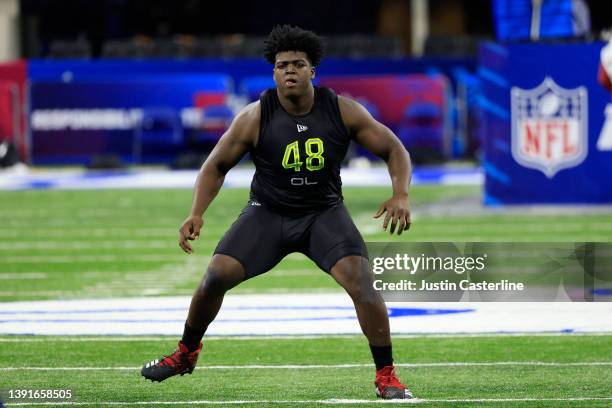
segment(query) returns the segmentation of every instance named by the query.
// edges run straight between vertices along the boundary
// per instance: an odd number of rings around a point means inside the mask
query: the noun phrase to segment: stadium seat
[[[102,47],[102,56],[106,58],[128,58],[135,59],[156,57],[157,50],[155,42],[152,38],[144,36],[137,36],[128,40],[109,40],[104,43]]]
[[[143,115],[141,120],[135,128],[134,136],[133,157],[135,163],[152,162],[156,162],[159,157],[163,157],[172,156],[180,146],[183,140],[183,130],[180,115],[175,109],[168,107],[151,107],[143,109]]]
[[[196,58],[218,58],[221,54],[222,44],[214,38],[200,37],[195,40],[192,47],[189,50],[189,56]]]
[[[234,58],[257,57],[261,57],[263,51],[264,41],[265,37],[251,36],[247,36],[239,34],[233,34],[231,35],[225,35],[210,39],[202,39],[203,44],[206,43],[211,51],[206,53],[204,56],[211,57]]]
[[[90,58],[92,55],[92,48],[90,43],[84,38],[80,38],[75,40],[56,40],[52,41],[49,47],[48,57],[53,58]]]
[[[398,137],[411,153],[414,163],[421,163],[436,162],[444,160],[446,149],[444,137],[444,113],[440,106],[427,102],[415,102],[406,107],[398,132]]]
[[[365,98],[379,109],[381,121],[392,129],[397,129],[404,119],[406,107],[414,103],[426,102],[439,106],[443,112],[448,103],[448,82],[442,75],[430,76],[419,74],[409,75],[359,75],[347,77],[321,77],[322,85],[330,87],[338,92],[355,98]]]
[[[178,58],[180,55],[180,45],[173,39],[156,39],[154,43],[153,51],[153,57],[158,58]]]
[[[358,34],[351,34],[349,35],[336,35],[326,37],[326,52],[328,56],[338,57],[353,58],[382,57],[401,57],[403,53],[401,42],[398,38],[383,36],[377,36]]]
[[[102,46],[101,56],[104,58],[126,58],[130,56],[130,48],[128,44],[124,41],[116,40],[109,40],[104,42]]]
[[[218,140],[228,128],[234,116],[234,113],[228,105],[212,105],[203,110],[203,117],[202,126],[199,133],[199,141],[207,141],[216,143]]]
[[[194,107],[202,109],[215,105],[222,105],[226,103],[229,96],[233,93],[234,85],[231,77],[223,74],[209,74],[205,76],[207,81],[203,81],[198,85],[198,89],[193,92],[192,102]]]
[[[190,58],[194,57],[194,53],[197,42],[197,38],[192,35],[177,35],[172,39],[176,45],[177,49],[177,57],[182,58]]]
[[[198,108],[205,108],[209,106],[216,105],[224,104],[226,100],[227,96],[224,92],[208,91],[198,91],[193,94],[193,105]]]

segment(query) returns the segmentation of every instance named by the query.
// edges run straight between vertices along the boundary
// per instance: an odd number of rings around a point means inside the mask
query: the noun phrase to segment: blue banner
[[[127,60],[29,60],[28,74],[31,85],[30,98],[30,122],[32,138],[32,163],[37,164],[89,164],[95,155],[115,155],[128,162],[137,161],[170,163],[180,154],[206,153],[218,138],[232,113],[228,106],[220,106],[221,110],[207,112],[204,116],[200,108],[212,105],[223,105],[229,97],[255,98],[262,89],[256,89],[251,96],[246,85],[254,78],[272,78],[272,66],[262,58],[243,59],[145,60],[141,61]],[[472,70],[475,60],[456,58],[413,59],[369,59],[351,60],[330,58],[325,60],[318,69],[318,75],[404,74],[408,72],[430,71],[450,73],[456,66]],[[241,105],[239,101],[231,106],[235,108]]]
[[[196,97],[201,94],[216,96],[223,101],[232,89],[232,79],[225,75],[151,75],[138,79],[115,78],[102,81],[48,82],[34,82],[31,86],[31,100],[30,123],[32,138],[32,161],[36,164],[74,163],[89,164],[95,155],[116,155],[127,161],[139,160],[168,162],[185,148],[186,132],[199,127],[203,120],[202,112],[196,108]],[[155,145],[154,157],[143,157],[143,144]]]
[[[599,54],[604,43],[578,44],[517,44],[504,46],[491,43],[481,47],[479,73],[483,82],[484,96],[479,104],[485,112],[484,137],[485,203],[490,204],[568,203],[612,203],[612,185],[609,178],[612,173],[612,143],[606,142],[612,135],[606,135],[604,124],[606,108],[610,101],[610,95],[597,82]]]

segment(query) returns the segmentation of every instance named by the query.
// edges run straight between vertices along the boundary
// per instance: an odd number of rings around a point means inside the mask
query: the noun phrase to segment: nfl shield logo
[[[565,89],[557,85],[552,78],[546,77],[542,83],[534,89],[526,90],[514,87],[511,91],[512,131],[512,154],[515,160],[523,166],[542,171],[548,178],[552,178],[558,171],[579,165],[586,158],[588,149],[588,120],[587,91],[585,87],[581,87],[574,89]]]

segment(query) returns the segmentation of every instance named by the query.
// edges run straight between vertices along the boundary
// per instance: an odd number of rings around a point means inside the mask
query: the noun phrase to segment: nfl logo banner
[[[479,75],[483,95],[479,104],[482,113],[484,190],[484,202],[489,205],[520,204],[592,204],[612,203],[612,189],[610,179],[612,172],[612,113],[608,114],[606,106],[612,105],[610,92],[598,84],[597,75],[601,49],[604,44],[600,42],[551,44],[539,43],[506,44],[488,43],[482,45],[479,56]]]
[[[583,86],[573,89],[565,89],[555,83],[552,78],[546,77],[542,83],[535,88],[529,90],[513,87],[511,91],[512,155],[515,161],[525,167],[542,171],[547,177],[552,179],[556,173],[562,170],[580,165],[587,158],[588,148],[588,108],[587,89]]]

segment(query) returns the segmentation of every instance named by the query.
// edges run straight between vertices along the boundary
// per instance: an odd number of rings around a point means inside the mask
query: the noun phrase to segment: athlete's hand
[[[390,220],[391,221],[390,234],[394,233],[397,227],[397,232],[400,236],[404,230],[409,230],[411,223],[411,218],[409,202],[407,195],[395,195],[382,204],[373,218],[378,218],[386,212],[383,224],[383,229],[386,231]]]
[[[203,220],[201,216],[196,216],[192,215],[187,218],[182,225],[179,230],[179,245],[183,250],[185,252],[189,254],[193,253],[193,249],[188,241],[192,241],[198,239],[200,234],[200,231],[203,225]]]

